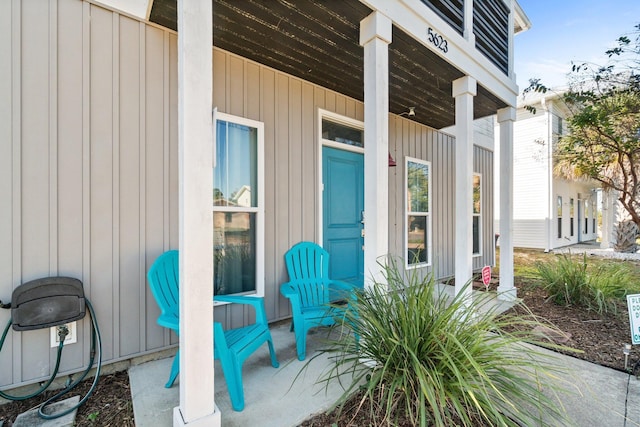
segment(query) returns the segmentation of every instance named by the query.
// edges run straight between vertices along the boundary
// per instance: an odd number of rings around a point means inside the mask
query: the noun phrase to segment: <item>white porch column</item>
[[[220,414],[214,403],[213,320],[213,240],[211,203],[212,177],[212,0],[178,0],[178,123],[179,145],[179,234],[180,268],[180,406],[174,409],[173,426],[221,426]]]
[[[388,255],[388,89],[388,46],[392,37],[392,24],[390,19],[379,12],[374,12],[360,22],[360,43],[364,48],[364,147],[364,196],[365,218],[364,280],[365,286],[371,286],[374,281],[383,282],[382,273],[377,263],[379,258]]]
[[[500,260],[498,298],[504,300],[514,300],[518,294],[514,284],[514,262],[513,239],[513,129],[516,118],[516,110],[513,106],[498,110],[497,118],[500,128]]]
[[[452,94],[455,99],[455,133],[456,137],[455,148],[456,171],[455,200],[455,291],[458,295],[472,278],[472,239],[473,195],[472,191],[473,171],[473,99],[477,91],[477,84],[475,79],[470,76],[466,76],[453,81]],[[471,295],[471,287],[467,287],[465,293]]]

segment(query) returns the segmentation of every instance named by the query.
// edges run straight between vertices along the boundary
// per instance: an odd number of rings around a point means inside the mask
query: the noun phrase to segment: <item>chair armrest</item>
[[[292,298],[296,298],[298,294],[298,292],[296,288],[290,283],[292,282],[286,282],[281,285],[280,290],[281,294],[287,298],[291,299]]]
[[[302,311],[302,305],[299,293],[297,287],[290,282],[286,282],[281,285],[280,290],[281,294],[285,297],[290,300],[291,309],[293,314],[294,318],[301,315]]]
[[[237,304],[250,305],[255,309],[257,321],[264,324],[267,324],[266,312],[264,306],[264,301],[263,297],[251,296],[236,296],[222,295],[220,296],[214,296],[214,301],[219,302],[224,302]]]
[[[222,302],[242,304],[246,304],[255,306],[257,304],[261,304],[263,298],[256,296],[234,295],[216,295],[213,299],[217,302]]]

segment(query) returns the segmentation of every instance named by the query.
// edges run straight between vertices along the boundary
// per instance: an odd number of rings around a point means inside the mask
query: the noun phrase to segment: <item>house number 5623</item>
[[[433,29],[429,27],[428,30],[428,41],[433,44],[440,50],[444,53],[448,53],[448,44],[447,40],[437,33],[433,31]]]

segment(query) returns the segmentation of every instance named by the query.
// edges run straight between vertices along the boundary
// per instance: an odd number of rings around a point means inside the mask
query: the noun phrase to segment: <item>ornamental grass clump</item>
[[[346,401],[353,403],[354,395],[358,396],[353,417],[366,418],[367,425],[476,426],[558,425],[565,415],[551,393],[544,394],[541,389],[556,390],[558,382],[549,381],[557,371],[550,359],[546,359],[544,368],[539,363],[545,356],[535,347],[523,344],[523,340],[537,342],[540,338],[533,335],[534,322],[511,315],[499,315],[484,307],[487,299],[471,300],[462,296],[450,296],[442,291],[431,275],[420,277],[414,269],[404,274],[392,263],[384,267],[384,278],[352,299],[339,322],[360,337],[357,342],[352,334],[333,334],[323,353],[329,353],[336,363],[320,381],[327,383],[339,380],[346,389],[337,404],[338,411],[344,410]]]
[[[559,305],[574,305],[581,306],[601,314],[607,312],[616,313],[624,302],[627,294],[635,293],[640,290],[638,277],[627,264],[612,261],[596,263],[588,263],[586,253],[582,257],[574,256],[570,254],[561,254],[552,261],[540,262],[536,263],[538,280],[553,302]]]

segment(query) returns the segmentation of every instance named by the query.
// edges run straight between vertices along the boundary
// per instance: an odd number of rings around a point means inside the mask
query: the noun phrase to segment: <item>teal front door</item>
[[[364,224],[364,163],[363,154],[329,147],[322,147],[322,174],[324,187],[323,194],[323,247],[330,253],[330,275],[332,279],[345,281],[363,287],[364,281],[364,239],[362,235]]]

